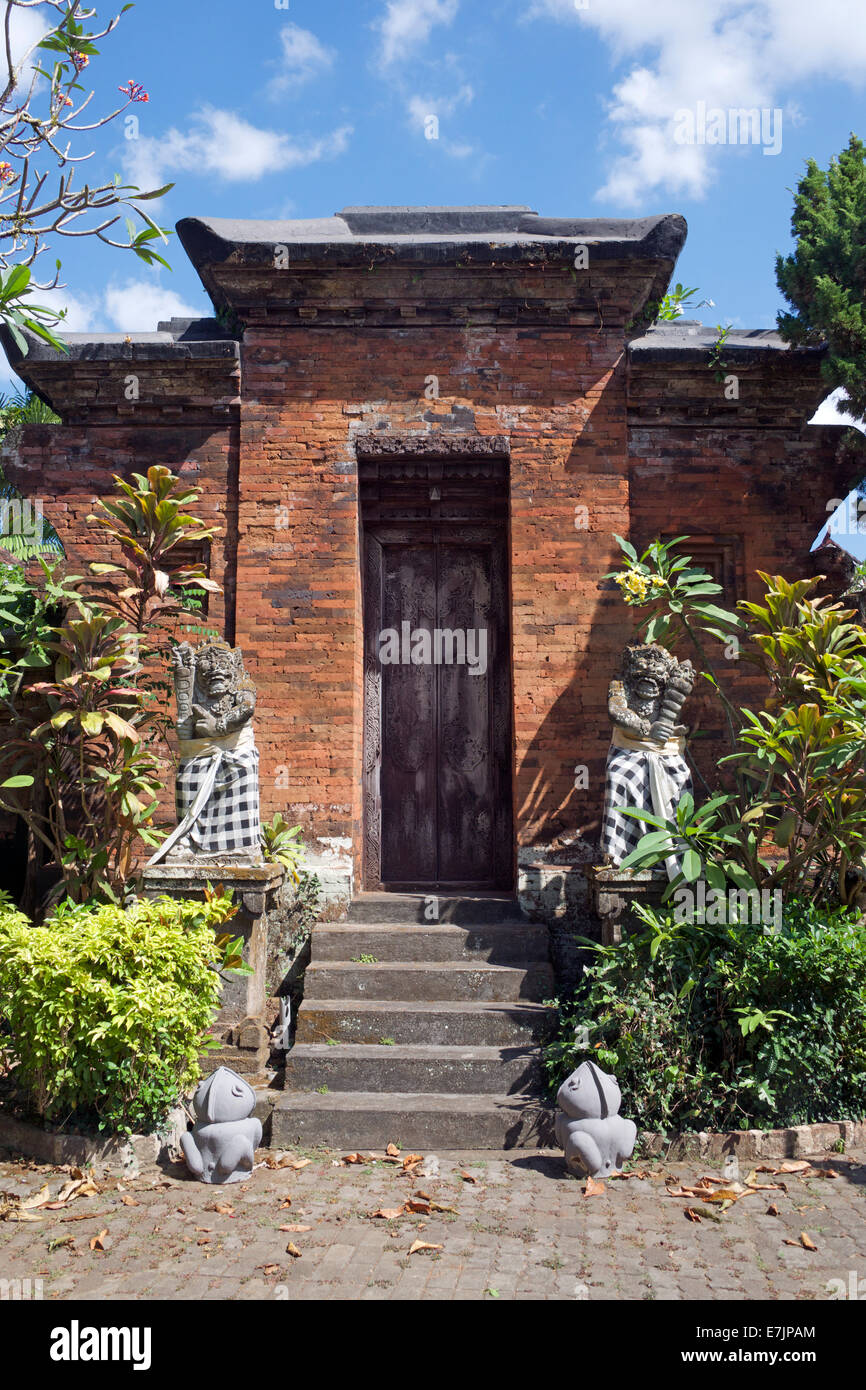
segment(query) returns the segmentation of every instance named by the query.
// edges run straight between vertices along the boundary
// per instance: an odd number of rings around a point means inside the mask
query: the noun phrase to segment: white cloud
[[[682,145],[673,138],[677,111],[695,111],[700,101],[709,109],[783,109],[792,128],[802,121],[798,106],[786,98],[798,84],[820,77],[861,86],[866,78],[866,26],[861,21],[859,0],[729,0],[626,0],[590,0],[586,9],[577,9],[573,0],[533,0],[523,18],[537,21],[547,18],[591,29],[611,47],[615,60],[631,62],[630,70],[613,87],[607,115],[625,149],[611,164],[608,179],[596,196],[636,207],[661,190],[699,199],[708,192],[723,154],[718,145],[706,144]]]
[[[41,40],[50,26],[47,17],[36,9],[16,9],[12,13],[10,24],[10,44],[13,64],[16,68],[23,60],[31,48]],[[34,52],[21,75],[20,86],[25,87],[32,78],[32,67],[41,60],[43,66],[50,67],[52,55],[45,52]],[[4,45],[3,50],[3,66],[4,80],[7,71]]]
[[[324,46],[312,32],[294,24],[288,24],[281,30],[280,39],[282,53],[278,65],[279,71],[269,84],[269,94],[275,96],[289,89],[298,87],[331,68],[334,61],[334,52]]]
[[[436,116],[440,121],[452,115],[461,106],[471,104],[474,98],[474,92],[470,84],[465,85],[451,97],[435,97],[415,95],[410,98],[407,104],[411,125],[422,130],[429,116]]]
[[[471,104],[474,98],[474,92],[470,84],[465,84],[452,97],[411,96],[406,104],[411,127],[420,132],[426,132],[431,117],[436,117],[438,122],[446,121],[459,107]],[[456,143],[448,139],[444,132],[440,130],[436,137],[436,142],[444,153],[454,158],[467,158],[475,153],[475,146],[468,143]]]
[[[842,407],[842,401],[848,399],[845,390],[840,387],[835,390],[822,402],[809,422],[813,425],[837,425],[853,426],[862,433],[866,434],[866,422],[855,417]]]
[[[440,24],[448,25],[452,23],[458,11],[458,0],[388,0],[386,12],[376,26],[381,34],[381,62],[386,66],[404,60],[427,41],[433,27]]]
[[[452,143],[446,142],[445,147],[445,153],[453,158],[460,159],[465,159],[471,157],[477,153],[476,147],[469,143]]]
[[[51,290],[34,289],[32,297],[33,303],[59,311],[66,309],[66,317],[58,327],[60,334],[67,332],[85,332],[93,328],[99,321],[101,308],[99,295],[74,294],[64,287]]]
[[[211,310],[202,306],[195,307],[188,303],[175,291],[164,287],[154,280],[142,280],[129,280],[125,284],[109,286],[104,295],[105,312],[111,325],[119,331],[136,332],[155,332],[158,322],[173,317],[205,317]]]
[[[266,175],[305,166],[344,153],[353,127],[343,126],[324,136],[305,140],[294,138],[283,132],[255,127],[233,112],[206,106],[195,113],[187,133],[173,128],[160,138],[148,137],[130,143],[124,158],[126,176],[141,188],[159,186],[178,172],[213,175],[228,182],[256,182]]]

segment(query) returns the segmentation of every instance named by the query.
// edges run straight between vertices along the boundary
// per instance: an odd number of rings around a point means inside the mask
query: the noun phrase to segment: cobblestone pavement
[[[634,1166],[647,1175],[608,1182],[597,1195],[584,1195],[585,1184],[567,1175],[559,1154],[528,1151],[444,1154],[404,1173],[402,1160],[345,1165],[340,1156],[320,1150],[277,1157],[305,1166],[259,1167],[246,1183],[215,1189],[189,1180],[181,1167],[146,1170],[138,1178],[97,1180],[101,1189],[30,1221],[0,1220],[0,1280],[41,1279],[43,1299],[351,1299],[826,1300],[832,1279],[847,1293],[858,1278],[866,1296],[866,1154],[826,1155],[812,1162],[839,1175],[821,1177],[817,1171],[758,1174],[756,1181],[787,1186],[746,1196],[724,1210],[698,1197],[668,1195],[667,1187],[696,1186],[704,1175],[720,1178],[719,1170],[692,1164]],[[16,1162],[0,1164],[0,1213],[48,1185],[53,1197],[75,1173]],[[401,1209],[410,1198],[419,1209],[390,1219],[373,1213]],[[409,1252],[418,1240],[436,1248]],[[103,1249],[90,1247],[101,1232]]]

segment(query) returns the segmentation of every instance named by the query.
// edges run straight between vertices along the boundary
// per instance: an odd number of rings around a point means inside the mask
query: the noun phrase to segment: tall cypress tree
[[[794,345],[809,345],[826,341],[828,348],[821,370],[830,388],[844,387],[848,400],[847,409],[856,417],[866,417],[866,145],[852,133],[847,148],[824,170],[812,159],[797,187],[791,226],[797,244],[792,255],[776,257],[777,286],[796,312],[778,314],[778,327],[784,339]]]

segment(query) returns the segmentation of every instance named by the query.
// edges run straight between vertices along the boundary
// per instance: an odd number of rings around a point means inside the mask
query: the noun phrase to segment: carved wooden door
[[[504,526],[421,520],[413,524],[375,522],[365,530],[365,880],[367,888],[424,889],[511,887],[513,876],[509,633]]]

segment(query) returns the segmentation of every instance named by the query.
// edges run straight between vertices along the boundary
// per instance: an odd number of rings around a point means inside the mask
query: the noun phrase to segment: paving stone
[[[278,1285],[288,1288],[290,1300],[490,1301],[491,1287],[505,1300],[681,1300],[716,1301],[825,1299],[830,1279],[847,1280],[849,1269],[866,1278],[866,1153],[832,1156],[841,1178],[817,1185],[825,1209],[797,1211],[809,1201],[807,1182],[791,1176],[788,1194],[775,1194],[780,1216],[771,1219],[745,1202],[699,1225],[685,1221],[682,1202],[666,1198],[662,1182],[609,1183],[604,1195],[585,1200],[580,1183],[561,1180],[562,1157],[541,1152],[530,1169],[519,1151],[487,1156],[487,1167],[475,1166],[472,1153],[441,1154],[437,1178],[408,1180],[397,1169],[379,1163],[347,1171],[332,1154],[319,1153],[303,1171],[257,1169],[245,1192],[216,1193],[190,1181],[172,1192],[169,1207],[163,1189],[135,1191],[139,1207],[118,1211],[110,1191],[102,1195],[91,1219],[69,1226],[56,1211],[31,1224],[0,1223],[0,1278],[29,1278],[41,1271],[50,1300],[275,1299]],[[419,1187],[458,1212],[457,1217],[372,1221],[369,1214],[382,1207],[398,1206]],[[0,1166],[0,1189],[28,1195],[50,1178],[9,1162]],[[663,1166],[678,1182],[694,1183],[706,1167],[684,1164]],[[89,1252],[89,1235],[108,1226],[112,1244],[106,1254]],[[445,1246],[439,1256],[407,1254],[415,1238]],[[805,1229],[813,1235],[818,1251],[782,1244]],[[73,1233],[76,1249],[47,1252],[50,1238]],[[218,1200],[229,1201],[237,1213],[233,1219],[208,1209]],[[313,1226],[311,1232],[288,1234],[276,1228],[296,1222]],[[285,1248],[290,1238],[303,1250],[301,1260],[292,1260]],[[480,1177],[479,1186],[466,1185],[458,1176],[463,1169]],[[266,1264],[278,1266],[277,1276],[263,1276]]]

